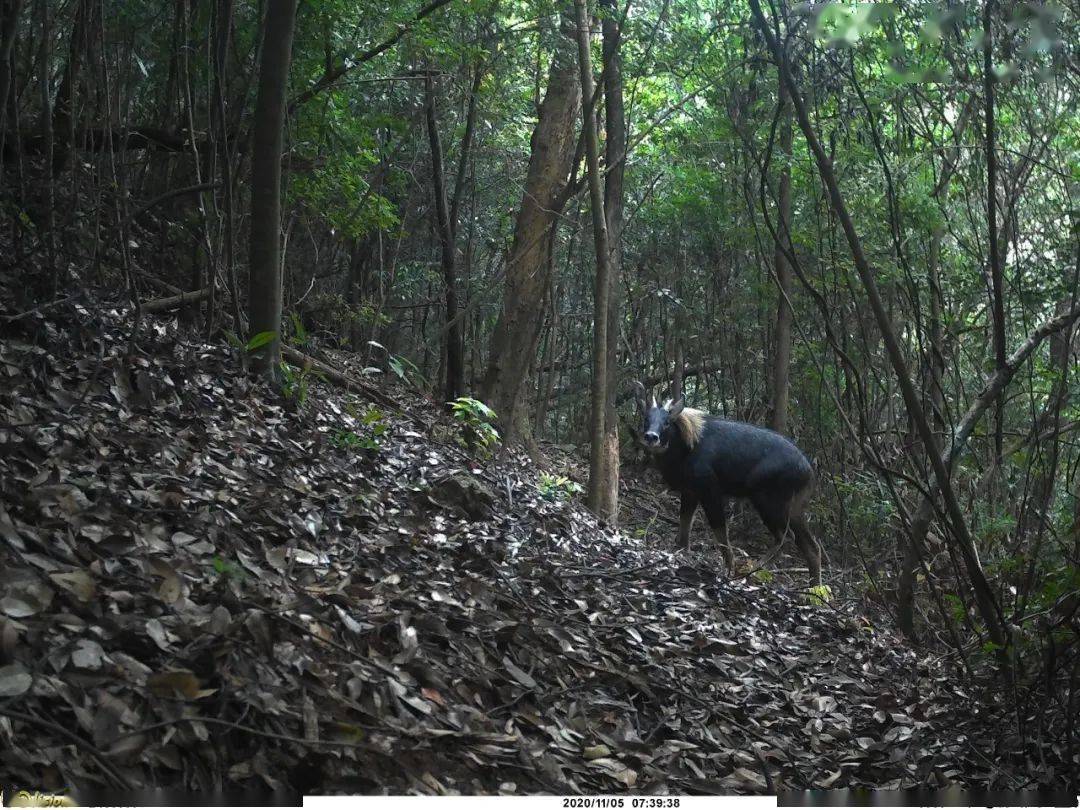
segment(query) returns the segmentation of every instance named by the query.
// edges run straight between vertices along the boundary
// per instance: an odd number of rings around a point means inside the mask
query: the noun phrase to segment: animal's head
[[[639,382],[635,382],[635,394],[642,413],[641,428],[642,441],[649,452],[656,454],[662,453],[667,450],[671,440],[678,429],[676,421],[685,406],[681,398],[675,402],[669,401],[662,405],[658,404],[656,398],[651,392],[647,393],[645,387]]]

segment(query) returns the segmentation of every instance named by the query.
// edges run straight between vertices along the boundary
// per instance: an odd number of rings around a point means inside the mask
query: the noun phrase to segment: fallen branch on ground
[[[176,295],[144,302],[141,306],[142,313],[153,313],[169,311],[184,305],[202,301],[208,298],[210,294],[210,287],[188,292],[182,292]]]
[[[314,358],[288,346],[281,346],[281,352],[283,358],[296,367],[314,369],[329,381],[347,389],[361,394],[372,400],[388,407],[399,408],[397,403],[379,390],[356,378],[348,375]]]

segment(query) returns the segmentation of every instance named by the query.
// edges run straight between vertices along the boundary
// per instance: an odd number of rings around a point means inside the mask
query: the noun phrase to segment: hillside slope
[[[310,376],[307,400],[298,411],[240,373],[234,350],[197,339],[166,318],[145,325],[129,354],[130,316],[105,304],[67,302],[0,324],[0,750],[0,783],[39,786],[171,787],[203,791],[222,786],[369,793],[769,792],[816,787],[1028,787],[1026,751],[1011,752],[998,705],[965,689],[952,662],[918,655],[844,606],[812,607],[797,593],[724,580],[711,553],[682,555],[601,529],[580,505],[540,497],[535,470],[518,458],[478,461],[456,445],[454,426],[436,409],[398,391],[399,413]],[[1040,773],[1060,779],[1065,750],[1047,745]]]

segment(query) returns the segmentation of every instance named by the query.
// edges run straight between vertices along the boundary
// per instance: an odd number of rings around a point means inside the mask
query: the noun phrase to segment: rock
[[[433,482],[428,496],[436,505],[464,513],[472,520],[477,521],[488,519],[492,516],[496,497],[491,490],[482,484],[472,475],[467,472],[459,470]]]

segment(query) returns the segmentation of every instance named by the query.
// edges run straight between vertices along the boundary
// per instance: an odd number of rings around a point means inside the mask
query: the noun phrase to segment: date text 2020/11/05
[[[570,810],[675,810],[680,807],[680,797],[642,797],[563,797],[561,806]]]

